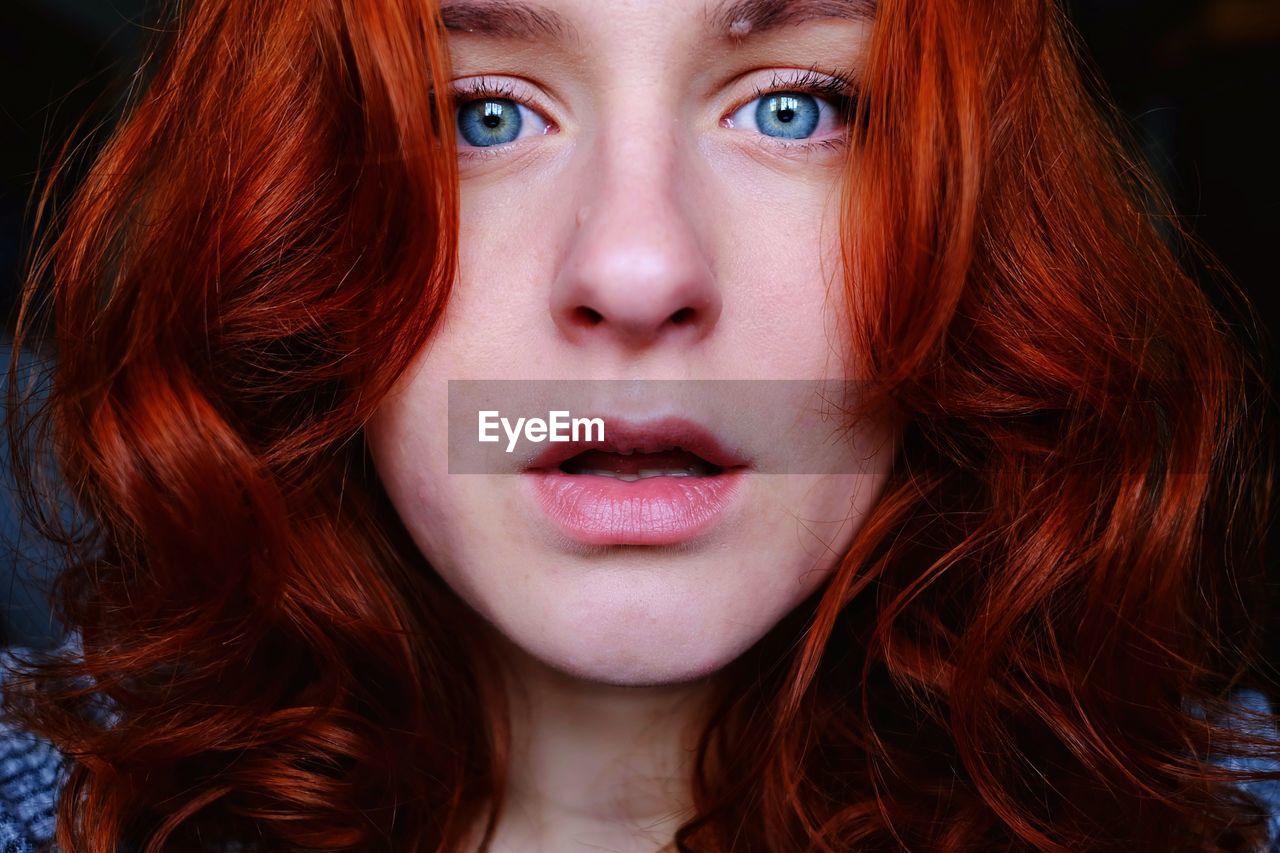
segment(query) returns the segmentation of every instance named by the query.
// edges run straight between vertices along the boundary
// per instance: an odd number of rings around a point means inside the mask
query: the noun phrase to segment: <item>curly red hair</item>
[[[906,421],[901,456],[880,502],[826,586],[736,663],[697,753],[696,814],[677,834],[680,850],[1168,850],[1260,847],[1266,819],[1225,759],[1280,759],[1275,742],[1231,721],[1233,690],[1259,681],[1270,451],[1257,417],[1257,369],[1168,244],[1176,227],[1086,82],[1063,14],[1048,0],[881,0],[862,87],[846,190],[845,257],[856,343],[874,374],[868,407],[894,406]],[[59,580],[59,611],[82,645],[27,664],[4,696],[8,713],[71,757],[56,833],[62,850],[111,851],[126,837],[155,852],[238,835],[270,849],[455,850],[501,810],[506,745],[504,700],[469,612],[433,573],[398,522],[370,466],[360,429],[440,319],[456,270],[457,201],[447,58],[438,10],[417,0],[191,0],[177,16],[145,86],[38,247],[19,319],[19,341],[34,335],[50,287],[57,367],[45,408],[9,425],[33,513],[41,491],[30,448],[48,447],[89,526],[60,536],[70,552]]]

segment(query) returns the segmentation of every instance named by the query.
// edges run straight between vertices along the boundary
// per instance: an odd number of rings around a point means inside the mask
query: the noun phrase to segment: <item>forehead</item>
[[[592,0],[587,5],[564,1],[553,5],[531,0],[442,0],[441,15],[449,31],[502,38],[574,42],[580,39],[579,18],[627,14],[633,3]],[[692,18],[704,37],[737,40],[822,18],[864,21],[874,16],[876,0],[690,0],[664,7],[664,11],[679,11],[686,19]]]

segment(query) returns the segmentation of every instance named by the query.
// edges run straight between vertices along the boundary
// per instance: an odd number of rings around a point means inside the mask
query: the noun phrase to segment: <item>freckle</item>
[[[752,27],[751,22],[747,19],[743,18],[734,21],[729,28],[729,34],[736,37],[742,37],[748,35]]]

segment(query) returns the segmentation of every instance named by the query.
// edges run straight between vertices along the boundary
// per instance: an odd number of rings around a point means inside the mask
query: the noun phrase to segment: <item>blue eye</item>
[[[813,134],[822,116],[818,100],[812,95],[800,92],[776,92],[758,99],[755,115],[757,128],[766,135],[786,139],[805,139]]]
[[[855,88],[851,76],[841,73],[821,73],[810,69],[797,77],[776,74],[766,88],[756,87],[754,98],[744,103],[721,121],[722,126],[751,131],[782,144],[799,143],[812,139],[814,144],[835,144],[850,125],[856,106]]]
[[[512,142],[519,137],[523,122],[519,106],[512,100],[504,98],[483,98],[465,103],[458,110],[457,123],[460,134],[468,144],[477,147],[487,147]]]

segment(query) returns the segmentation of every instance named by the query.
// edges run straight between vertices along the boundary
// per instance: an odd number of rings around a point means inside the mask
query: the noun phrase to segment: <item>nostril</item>
[[[602,322],[605,319],[601,313],[587,306],[578,306],[572,313],[574,321],[579,325],[588,327],[595,326]]]
[[[690,307],[685,307],[676,311],[670,316],[669,321],[674,325],[678,326],[687,324],[693,322],[696,316],[695,310]]]

